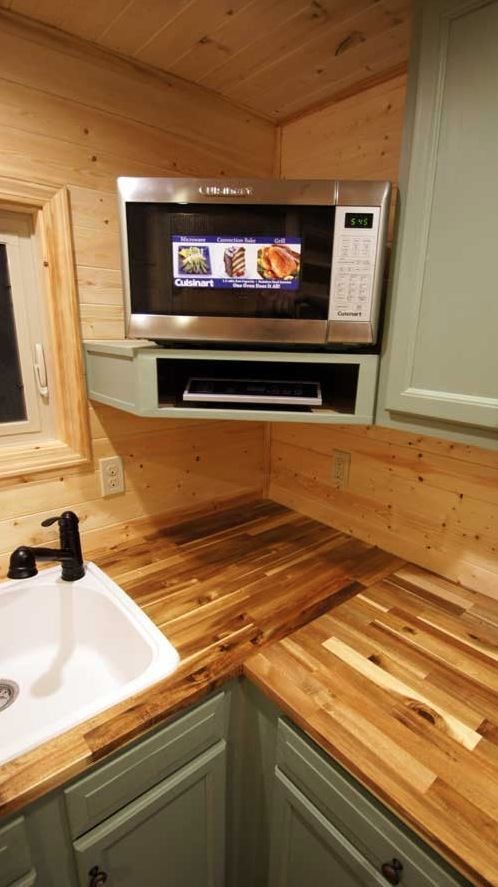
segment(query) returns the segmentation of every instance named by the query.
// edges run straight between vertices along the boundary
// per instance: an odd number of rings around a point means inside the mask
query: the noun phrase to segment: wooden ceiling
[[[412,0],[270,0],[83,0],[0,0],[0,6],[49,25],[150,66],[178,76],[211,90],[276,122],[283,122],[403,71],[407,63]]]

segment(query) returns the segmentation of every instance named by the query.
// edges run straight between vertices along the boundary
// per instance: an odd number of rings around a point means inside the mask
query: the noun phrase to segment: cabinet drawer
[[[64,792],[71,834],[74,839],[107,818],[181,767],[222,738],[225,732],[225,693],[220,693],[176,720],[161,730],[69,787]]]
[[[323,756],[289,724],[280,718],[278,728],[277,753],[277,766],[370,863],[379,872],[382,865],[397,858],[403,865],[402,887],[453,887],[469,884],[458,873],[454,872],[427,847],[401,825],[396,823],[393,816],[381,808],[352,778],[348,778],[337,765]]]
[[[23,817],[19,817],[9,824],[0,829],[0,887],[11,887],[12,882],[29,872],[31,865],[31,859]]]

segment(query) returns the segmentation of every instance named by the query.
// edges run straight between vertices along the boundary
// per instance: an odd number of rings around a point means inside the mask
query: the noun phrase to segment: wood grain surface
[[[202,87],[207,101],[216,93],[251,109],[255,113],[276,121],[295,116],[315,105],[361,89],[367,82],[387,76],[407,62],[412,0],[243,0],[171,0],[167,3],[144,3],[139,0],[87,0],[83,7],[60,0],[0,0],[0,6],[121,55],[143,66],[150,66]]]
[[[85,550],[86,560],[93,560],[126,590],[177,647],[182,660],[176,673],[170,678],[0,768],[0,812],[5,815],[59,785],[173,713],[190,704],[231,677],[238,675],[247,656],[272,640],[278,640],[393,571],[402,563],[397,558],[269,501],[256,501],[160,528],[146,530],[125,544],[101,537],[96,548]]]
[[[262,688],[291,718],[476,885],[498,885],[498,603],[473,591],[466,590],[412,565],[404,565],[290,636],[254,655],[245,664],[245,674]]]
[[[498,452],[451,441],[374,426],[370,427],[319,427],[273,423],[272,428],[270,498],[383,548],[457,582],[484,592],[496,599],[498,595],[497,507],[498,503]],[[334,449],[351,453],[351,463],[347,487],[339,490],[331,475],[330,466]]]

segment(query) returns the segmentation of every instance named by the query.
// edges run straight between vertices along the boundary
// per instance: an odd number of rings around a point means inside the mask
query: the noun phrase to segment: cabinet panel
[[[9,887],[15,880],[29,871],[31,867],[31,858],[26,834],[24,817],[20,817],[0,829],[0,887]]]
[[[315,749],[310,741],[300,735],[294,727],[280,718],[278,725],[277,752],[277,770],[284,775],[341,834],[371,866],[375,873],[379,873],[383,864],[397,858],[403,863],[403,875],[402,882],[405,887],[455,887],[469,883],[455,872],[451,872],[434,853],[405,828],[337,765]]]
[[[302,887],[305,883],[317,887],[328,887],[335,884],[341,887],[373,887],[377,885],[385,887],[386,881],[318,810],[277,768],[275,772],[274,807],[272,830],[272,845],[270,869],[270,887]]]
[[[498,79],[498,3],[481,0],[437,0],[419,3],[420,20],[414,64],[411,73],[411,104],[405,148],[409,167],[400,188],[403,200],[394,282],[385,404],[389,411],[494,429],[498,428],[498,350],[496,346],[497,305],[496,300],[496,217],[498,202],[498,180],[495,169],[498,138],[498,116],[496,112],[496,83]]]
[[[225,742],[221,741],[194,761],[75,842],[74,846],[81,887],[87,887],[91,883],[90,872],[94,867],[107,874],[110,883],[125,887],[160,887],[167,883],[169,887],[222,887],[224,878],[225,775]]]
[[[66,804],[72,837],[77,837],[105,819],[181,767],[222,738],[225,730],[226,701],[224,692],[201,704],[158,732],[131,748],[65,790]]]

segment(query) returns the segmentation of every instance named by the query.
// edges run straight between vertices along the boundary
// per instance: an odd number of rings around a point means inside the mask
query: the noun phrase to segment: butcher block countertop
[[[94,561],[136,601],[176,647],[182,660],[175,674],[41,746],[0,767],[0,815],[9,813],[60,785],[174,713],[190,705],[232,677],[241,674],[243,663],[256,649],[291,632],[396,568],[401,560],[267,500],[248,503],[159,528],[129,542],[104,549],[84,550],[85,559]]]
[[[9,814],[67,781],[171,715],[192,704],[225,681],[242,673],[259,686],[307,733],[477,885],[498,884],[498,603],[412,566],[380,550],[267,500],[236,506],[146,532],[125,544],[84,552],[127,591],[177,647],[182,662],[173,676],[0,768],[0,814]]]
[[[477,885],[498,885],[498,603],[477,593],[465,590],[412,565],[406,565],[371,585],[330,612],[251,657],[245,664],[245,675],[257,685],[312,738],[462,872]]]

